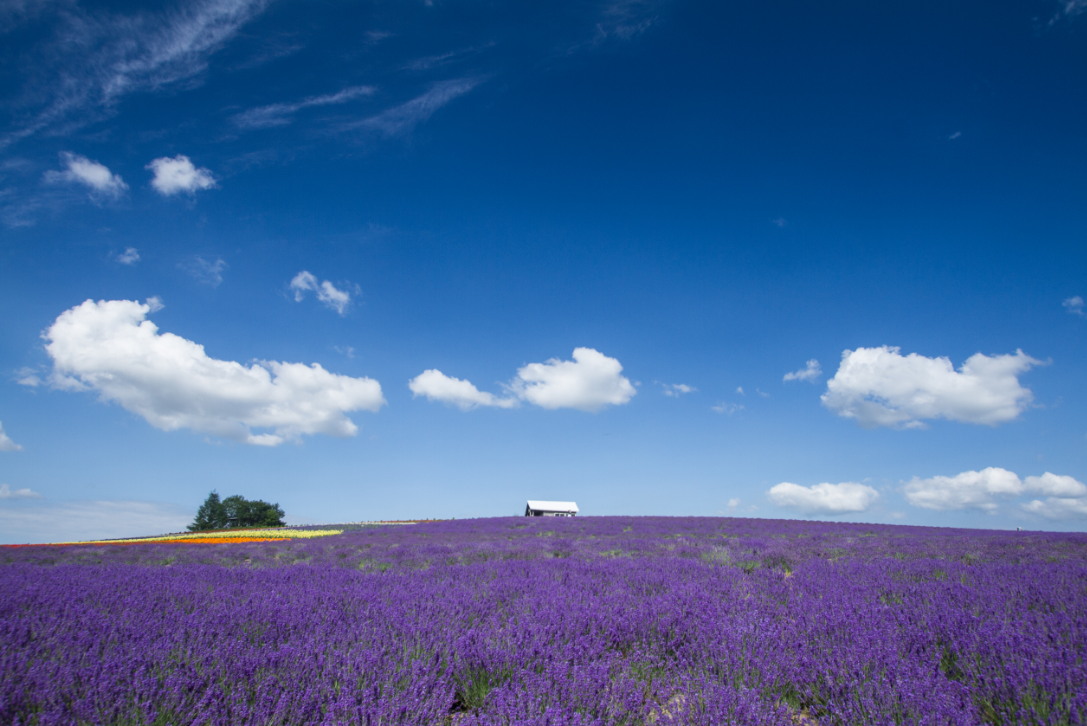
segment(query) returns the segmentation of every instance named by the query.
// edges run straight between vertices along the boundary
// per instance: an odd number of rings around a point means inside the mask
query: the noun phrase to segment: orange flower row
[[[20,544],[0,545],[0,547],[9,547],[13,548],[24,547],[67,546],[81,546],[91,545],[100,546],[111,545],[158,544],[171,544],[176,543],[199,544],[238,543],[254,542],[287,541],[287,538],[254,537],[250,538],[242,537],[207,537],[205,538],[193,538],[158,540],[138,540],[107,542],[82,542],[47,544]]]
[[[176,543],[195,544],[236,543],[256,542],[279,541],[285,541],[289,538],[247,537],[207,537],[205,538],[191,538],[160,540],[156,540],[147,543],[156,544],[172,544]],[[122,545],[141,544],[146,542],[137,540],[133,541],[95,543],[93,544],[105,545],[118,544]]]

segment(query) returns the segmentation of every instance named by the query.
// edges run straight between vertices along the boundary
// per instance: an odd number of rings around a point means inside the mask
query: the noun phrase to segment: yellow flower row
[[[156,537],[134,538],[77,542],[62,542],[54,544],[97,544],[170,542],[189,539],[205,539],[228,540],[241,538],[250,539],[307,539],[340,534],[344,531],[339,529],[315,530],[270,529],[219,531],[215,530],[182,534],[165,535]]]

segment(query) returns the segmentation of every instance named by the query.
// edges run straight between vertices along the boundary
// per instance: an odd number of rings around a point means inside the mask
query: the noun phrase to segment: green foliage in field
[[[242,527],[278,527],[286,525],[282,518],[286,515],[278,504],[270,504],[261,500],[250,501],[239,495],[230,496],[221,501],[217,491],[212,491],[199,509],[193,523],[188,526],[188,530],[193,532]]]

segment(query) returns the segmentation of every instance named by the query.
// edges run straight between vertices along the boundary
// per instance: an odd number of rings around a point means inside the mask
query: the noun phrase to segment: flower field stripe
[[[125,546],[145,544],[231,544],[255,542],[273,542],[290,541],[286,538],[262,537],[239,537],[223,538],[206,537],[202,538],[168,539],[157,538],[151,539],[99,541],[38,544],[0,545],[2,547],[22,548],[27,547],[62,547],[85,546]]]
[[[275,529],[260,529],[225,531],[211,531],[166,535],[151,537],[73,542],[64,542],[50,543],[60,545],[87,544],[123,544],[176,542],[186,540],[209,539],[226,541],[230,540],[241,541],[260,541],[294,539],[310,539],[342,534],[343,530],[337,529],[315,530],[294,530],[274,528]]]
[[[190,538],[143,540],[109,541],[90,543],[97,546],[108,545],[135,545],[147,543],[164,544],[176,543],[181,544],[231,544],[253,542],[288,541],[288,538],[274,537],[234,537],[230,538],[218,537],[194,537]]]
[[[0,549],[0,723],[24,725],[171,724],[178,726],[410,725],[429,726],[779,726],[786,724],[977,726],[983,724],[1069,726],[1087,721],[1087,535],[1030,533],[714,518],[615,518],[542,521],[520,518],[424,523],[411,527],[345,529],[335,537],[248,542],[235,537],[215,547],[187,547],[195,538],[130,547],[77,546]]]

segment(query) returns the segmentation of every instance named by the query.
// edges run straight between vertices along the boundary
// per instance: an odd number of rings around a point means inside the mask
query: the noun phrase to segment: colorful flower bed
[[[151,542],[140,548],[79,546],[0,550],[0,722],[16,724],[610,724],[1080,724],[1087,712],[1087,536],[729,519],[600,518],[508,518],[362,528],[319,539],[234,544],[208,549]]]
[[[73,542],[61,542],[44,544],[0,545],[0,547],[35,547],[121,545],[186,543],[191,544],[214,544],[281,541],[293,539],[307,539],[342,534],[343,529],[322,529],[300,530],[273,528],[268,529],[213,530],[189,533],[180,533],[155,537],[151,537]]]
[[[257,542],[284,541],[290,538],[280,537],[251,537],[240,536],[236,537],[203,537],[142,539],[134,540],[106,541],[89,543],[96,545],[132,545],[152,543],[161,544],[223,544]]]
[[[101,540],[90,542],[69,542],[55,543],[64,545],[85,544],[103,545],[110,544],[135,544],[188,542],[221,543],[230,541],[237,542],[251,542],[296,539],[309,539],[339,534],[344,531],[341,529],[296,530],[281,528],[262,529],[216,530],[198,532],[173,534],[154,537],[133,538],[112,540]]]

